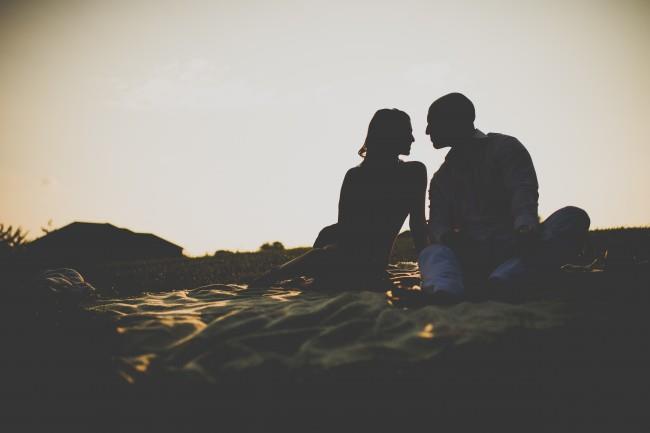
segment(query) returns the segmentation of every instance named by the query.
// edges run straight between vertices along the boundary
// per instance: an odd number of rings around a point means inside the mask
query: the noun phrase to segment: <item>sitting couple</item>
[[[366,139],[359,153],[364,161],[346,173],[341,190],[337,224],[324,228],[310,251],[268,272],[256,280],[252,285],[264,285],[301,275],[313,277],[317,280],[368,288],[385,287],[388,280],[386,270],[395,240],[406,218],[410,216],[410,229],[417,252],[422,282],[422,294],[443,301],[455,301],[481,294],[469,294],[469,287],[508,287],[540,273],[559,268],[579,252],[591,222],[585,211],[575,207],[566,207],[557,211],[540,224],[538,216],[538,182],[531,158],[524,146],[515,137],[494,133],[485,134],[474,127],[475,109],[471,101],[462,94],[452,93],[435,100],[428,111],[426,132],[436,149],[451,148],[441,166],[431,180],[429,191],[429,222],[425,220],[426,168],[421,162],[400,160],[398,155],[408,155],[414,141],[409,115],[397,109],[383,109],[376,112],[370,123]]]

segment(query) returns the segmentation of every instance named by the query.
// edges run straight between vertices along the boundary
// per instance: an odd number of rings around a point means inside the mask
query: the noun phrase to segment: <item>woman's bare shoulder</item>
[[[402,165],[403,169],[409,171],[407,172],[412,173],[415,175],[420,175],[424,174],[425,177],[427,173],[426,165],[419,161],[405,161]]]
[[[346,178],[350,178],[355,176],[355,175],[361,171],[361,167],[359,166],[355,166],[349,169],[348,169],[345,175]]]

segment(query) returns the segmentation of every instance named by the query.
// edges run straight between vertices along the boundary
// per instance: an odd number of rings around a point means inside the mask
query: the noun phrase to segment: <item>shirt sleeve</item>
[[[434,243],[441,243],[441,239],[444,234],[451,230],[450,220],[451,204],[447,196],[445,189],[445,179],[443,167],[434,174],[430,184],[429,195],[429,218],[428,227],[430,240]]]
[[[529,153],[520,141],[515,138],[510,137],[503,145],[500,157],[504,182],[507,189],[511,194],[511,211],[514,221],[514,229],[516,230],[523,226],[533,226],[539,223],[538,212],[538,182],[535,169]]]

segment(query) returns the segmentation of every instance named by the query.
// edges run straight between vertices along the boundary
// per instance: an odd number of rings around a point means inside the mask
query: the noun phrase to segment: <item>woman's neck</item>
[[[394,165],[400,162],[398,155],[376,155],[368,154],[364,159],[363,164],[366,165],[381,166],[385,166]]]

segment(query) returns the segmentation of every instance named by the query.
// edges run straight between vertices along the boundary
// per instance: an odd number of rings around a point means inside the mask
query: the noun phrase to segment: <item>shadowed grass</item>
[[[256,252],[240,252],[218,251],[213,257],[185,258],[110,264],[82,265],[76,268],[103,293],[113,295],[130,295],[148,291],[154,292],[195,287],[208,284],[221,283],[247,283],[271,267],[292,259],[306,252],[310,248],[295,248],[283,250],[268,249]],[[619,229],[598,230],[590,232],[583,254],[577,259],[577,263],[583,265],[589,264],[597,258],[604,258],[602,266],[623,267],[642,262],[650,258],[650,228],[623,228]],[[396,241],[391,262],[416,261],[417,257],[409,231],[400,234]]]

